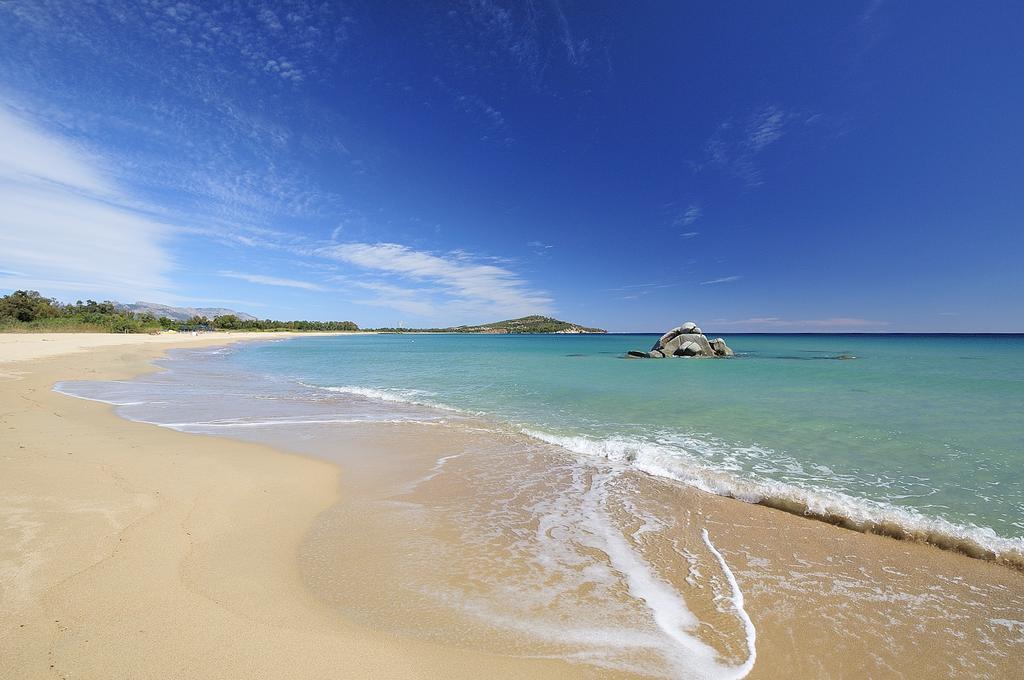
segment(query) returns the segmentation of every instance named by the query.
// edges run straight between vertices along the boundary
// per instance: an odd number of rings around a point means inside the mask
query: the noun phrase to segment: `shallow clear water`
[[[1024,336],[731,335],[725,336],[739,356],[732,359],[623,359],[625,350],[650,348],[655,335],[549,336],[403,335],[312,337],[242,346],[206,354],[202,364],[205,375],[220,376],[224,389],[246,392],[245,374],[261,375],[261,387],[238,413],[223,414],[209,427],[260,426],[261,408],[272,402],[269,418],[428,419],[459,411],[471,412],[581,454],[628,462],[643,470],[745,500],[794,499],[814,513],[877,525],[891,521],[913,532],[969,535],[993,551],[1022,550],[1024,530]],[[129,417],[197,429],[206,409],[200,399],[190,413],[188,400],[151,401],[122,408]],[[109,386],[93,394],[114,401],[148,400],[134,386],[112,399]],[[72,392],[91,396],[81,384]],[[267,395],[269,383],[281,394]]]

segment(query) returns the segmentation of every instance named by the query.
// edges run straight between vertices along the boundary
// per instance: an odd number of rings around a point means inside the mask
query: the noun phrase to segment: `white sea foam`
[[[428,421],[411,418],[393,417],[385,418],[363,417],[340,417],[336,418],[307,418],[254,420],[196,421],[173,423],[153,423],[161,426],[176,429],[257,428],[288,426],[302,426],[332,424],[378,424],[382,423],[401,424],[416,424],[431,425],[440,423],[434,419]]]
[[[730,585],[732,592],[731,600],[738,616],[743,623],[749,654],[748,658],[741,666],[736,669],[736,677],[741,678],[746,676],[753,668],[756,658],[756,629],[744,607],[744,600],[742,592],[731,569],[722,555],[713,544],[710,539],[708,531],[705,527],[702,531],[702,538],[709,549],[718,561],[726,578]]]
[[[443,470],[449,461],[461,457],[463,453],[457,453],[440,457],[425,475],[402,486],[403,492],[410,493],[421,485],[437,477]],[[435,422],[423,424],[441,424]]]
[[[429,472],[417,482],[417,484],[425,482],[435,478],[449,461],[460,457],[464,454],[459,453],[445,456],[439,458]]]
[[[92,396],[87,396],[74,392],[70,391],[65,388],[64,383],[56,383],[52,389],[55,392],[71,397],[117,406],[132,406],[145,404],[150,402],[135,400],[129,401],[108,399]],[[122,381],[110,381],[113,382],[124,382]]]
[[[613,523],[606,510],[608,503],[606,486],[611,475],[595,475],[590,490],[583,498],[582,516],[588,518],[599,541],[598,547],[607,555],[612,568],[624,576],[630,594],[648,608],[655,623],[662,633],[678,647],[682,654],[672,654],[680,668],[694,669],[696,677],[719,677],[722,669],[718,667],[716,651],[693,634],[699,622],[687,607],[684,598],[672,586],[657,577],[650,566]]]
[[[1020,568],[1024,566],[1024,538],[1008,538],[997,535],[991,528],[957,524],[940,517],[927,516],[914,509],[857,497],[827,488],[811,489],[785,482],[746,479],[732,471],[709,466],[687,450],[698,452],[704,442],[696,438],[687,438],[686,447],[666,446],[624,437],[600,439],[577,436],[564,436],[526,429],[525,434],[576,453],[629,466],[651,475],[672,479],[704,491],[819,519],[860,531],[931,543],[943,548],[954,549],[975,557],[993,560]]]
[[[429,398],[435,393],[422,390],[389,388],[376,388],[357,386],[319,386],[300,383],[305,386],[336,393],[349,394],[380,401],[413,405],[422,406],[452,412],[463,413],[469,415],[479,415],[479,414],[435,401]]]
[[[689,608],[683,594],[658,572],[643,554],[643,536],[649,532],[669,529],[663,520],[632,504],[628,487],[622,486],[624,468],[585,465],[569,460],[556,474],[570,473],[570,480],[551,486],[536,477],[515,478],[515,488],[533,501],[524,507],[513,501],[511,507],[502,505],[504,475],[493,480],[499,484],[494,489],[487,478],[479,480],[481,494],[498,493],[497,504],[463,524],[471,532],[484,531],[484,535],[474,534],[471,543],[493,544],[489,531],[495,528],[504,536],[517,536],[510,549],[528,565],[516,580],[490,583],[494,599],[476,597],[456,588],[442,596],[445,603],[501,627],[560,645],[555,655],[618,671],[656,677],[733,679],[745,676],[754,663],[750,658],[734,666],[698,635],[704,626]],[[613,509],[621,507],[641,524],[628,529],[621,526]],[[581,593],[589,593],[581,603],[576,600]],[[624,588],[629,600],[619,600]]]

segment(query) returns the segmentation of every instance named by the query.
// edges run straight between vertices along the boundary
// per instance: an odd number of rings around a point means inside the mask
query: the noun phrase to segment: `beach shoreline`
[[[126,380],[159,369],[151,363],[171,348],[215,346],[245,340],[276,339],[294,334],[239,333],[198,336],[122,336],[103,334],[53,334],[0,336],[0,508],[0,676],[26,678],[76,677],[80,678],[367,677],[477,677],[481,667],[507,677],[563,677],[576,675],[576,669],[558,661],[510,658],[395,637],[353,625],[310,594],[297,567],[296,553],[310,525],[337,501],[339,468],[329,463],[226,439],[190,436],[119,418],[108,405],[55,393],[51,388],[56,381],[72,379]]]
[[[431,591],[487,596],[479,584],[519,578],[531,568],[501,537],[482,554],[466,535],[463,518],[494,512],[504,490],[489,485],[524,467],[514,455],[477,458],[479,450],[503,451],[523,444],[469,428],[430,427],[413,423],[347,423],[272,438],[254,431],[251,440],[190,434],[122,419],[106,404],[60,395],[51,388],[61,380],[127,380],[162,368],[152,363],[169,349],[213,347],[239,341],[276,339],[294,334],[217,334],[175,342],[102,336],[71,341],[51,356],[0,364],[6,468],[0,498],[5,509],[0,574],[0,674],[48,678],[61,669],[78,677],[309,677],[349,673],[364,677],[478,677],[482,668],[503,677],[635,677],[643,674],[642,655],[617,666],[572,645],[535,639],[456,608],[439,608],[420,596]],[[536,441],[527,466],[541,483],[534,498],[575,485],[586,508],[600,494],[602,524],[577,528],[564,516],[555,543],[572,544],[585,534],[622,527],[626,543],[603,543],[586,551],[621,581],[604,595],[630,602],[644,572],[680,593],[679,603],[658,608],[663,618],[677,605],[702,621],[693,638],[723,660],[706,668],[721,677],[774,677],[787,672],[824,676],[892,671],[949,674],[1007,670],[1024,646],[1016,618],[1004,613],[1024,604],[1024,580],[1016,570],[928,546],[844,529],[777,510],[703,492],[633,470],[592,466],[577,475],[566,450]],[[514,504],[501,512],[526,513],[508,537],[534,531],[528,505]],[[426,508],[432,514],[429,525],[417,523]],[[646,675],[673,675],[656,667]],[[639,572],[630,552],[643,558]]]

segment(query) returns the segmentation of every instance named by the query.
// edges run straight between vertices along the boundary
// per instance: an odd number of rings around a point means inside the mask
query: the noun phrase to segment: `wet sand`
[[[124,378],[144,371],[161,346],[131,346],[0,366],[2,473],[0,477],[0,676],[8,677],[547,677],[874,677],[1015,677],[1024,662],[1024,573],[922,544],[862,534],[775,510],[707,494],[597,459],[589,461],[539,441],[458,418],[447,423],[343,424],[302,428],[242,428],[233,432],[251,443],[184,433],[121,420],[107,406],[50,392],[56,380]]]
[[[304,569],[313,590],[344,613],[371,626],[472,648],[587,660],[595,677],[741,677],[753,649],[748,623],[756,630],[756,659],[749,677],[1017,677],[1024,661],[1024,574],[1014,569],[921,544],[851,531],[777,510],[720,497],[630,470],[609,473],[607,465],[597,462],[582,474],[555,449],[537,445],[528,456],[493,454],[493,433],[411,425],[348,425],[345,452],[334,451],[345,469],[342,502],[319,518],[302,551]],[[608,528],[622,537],[654,580],[668,585],[681,599],[647,588],[637,573],[645,570],[617,552],[615,543],[594,536]],[[653,640],[646,618],[686,629],[679,605],[695,619],[683,640]],[[698,662],[701,649],[685,650],[695,640],[718,656]],[[559,568],[524,557],[546,551]],[[518,621],[502,620],[502,609],[519,613]],[[550,554],[551,543],[577,549]],[[568,508],[565,497],[590,499]]]
[[[41,336],[0,336],[0,417],[0,678],[316,678],[325,677],[478,678],[483,668],[497,677],[574,677],[580,669],[558,661],[512,658],[403,638],[358,626],[313,595],[304,582],[297,557],[302,541],[319,514],[339,501],[339,468],[328,463],[231,440],[190,436],[116,417],[109,406],[54,393],[51,385],[64,379],[123,379],[154,369],[149,362],[170,347],[218,344],[246,338],[246,333],[230,337],[123,336],[62,334],[57,345],[44,344]]]

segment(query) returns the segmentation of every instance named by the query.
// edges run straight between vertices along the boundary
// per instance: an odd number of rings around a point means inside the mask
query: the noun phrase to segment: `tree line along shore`
[[[128,311],[116,302],[108,301],[80,300],[73,304],[65,304],[51,298],[46,298],[36,291],[19,290],[0,298],[0,332],[91,332],[140,333],[170,331],[218,330],[271,331],[359,331],[358,325],[350,321],[282,321],[267,319],[242,319],[232,313],[211,318],[195,316],[185,320]]]
[[[256,319],[247,315],[228,313],[209,316],[195,315],[184,318],[184,309],[159,306],[154,308],[183,312],[178,318],[146,311],[134,311],[126,305],[112,301],[97,302],[93,300],[64,303],[31,290],[18,290],[0,298],[0,332],[87,332],[144,333],[206,331],[241,331],[344,332],[413,333],[516,334],[601,334],[607,331],[539,315],[535,315],[485,324],[429,328],[388,327],[362,329],[353,321],[325,321]]]

